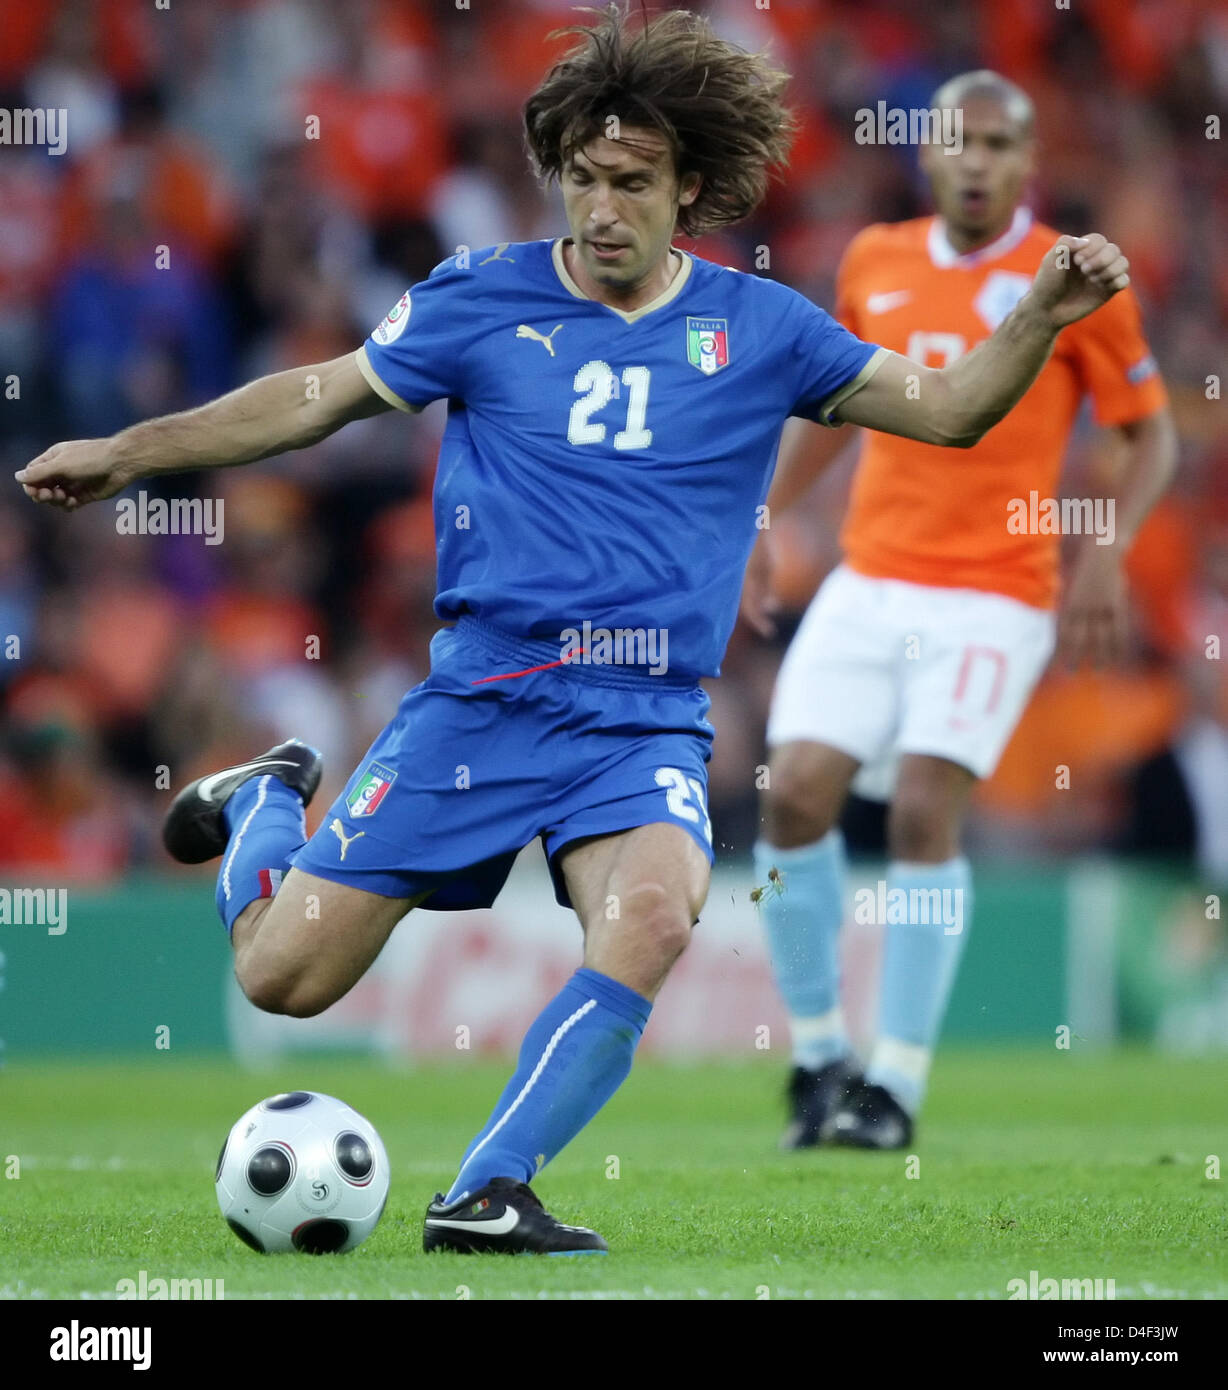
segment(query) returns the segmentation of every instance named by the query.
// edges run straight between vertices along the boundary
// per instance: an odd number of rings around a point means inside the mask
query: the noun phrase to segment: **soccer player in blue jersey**
[[[577,1253],[607,1248],[598,1233],[556,1222],[527,1184],[595,1115],[625,1078],[656,993],[687,942],[705,899],[713,851],[704,790],[712,736],[700,677],[718,674],[785,418],[854,423],[932,443],[971,445],[1013,406],[1037,374],[1062,327],[1092,311],[1128,282],[1125,258],[1101,236],[1059,239],[1016,309],[986,343],[939,371],[861,341],[781,284],[715,266],[673,248],[671,239],[743,220],[761,202],[769,169],[784,162],[793,123],[781,101],[786,75],[715,35],[700,17],[674,10],[641,27],[612,6],[549,73],[525,107],[527,139],[539,175],[560,180],[570,236],[455,254],[404,295],[355,355],[264,378],[199,409],[135,426],[111,438],[57,444],[16,475],[31,498],[70,509],[162,472],[246,463],[315,442],[355,418],[449,400],[435,489],[439,619],[429,678],[407,694],[310,840],[303,811],[319,780],[319,756],[298,740],[185,787],[167,815],[166,846],[183,862],[222,856],[217,899],[244,992],[261,1009],[304,1017],[322,1011],[354,986],[408,910],[489,906],[522,846],[541,837],[559,901],[574,907],[584,932],[583,965],[527,1031],[514,1074],[463,1158],[453,1186],[427,1207],[426,1250]]]

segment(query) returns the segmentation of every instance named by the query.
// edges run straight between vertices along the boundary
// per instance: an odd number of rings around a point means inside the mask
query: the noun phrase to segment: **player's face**
[[[949,155],[937,144],[922,147],[922,167],[928,177],[935,207],[950,227],[971,244],[992,239],[1006,229],[1033,173],[1035,141],[998,101],[975,98],[963,106],[963,136],[961,152]]]
[[[680,204],[689,205],[698,194],[699,180],[693,174],[679,183],[667,143],[653,130],[624,128],[621,141],[598,137],[576,153],[564,168],[561,183],[567,219],[580,266],[592,281],[617,294],[632,293],[664,271]]]

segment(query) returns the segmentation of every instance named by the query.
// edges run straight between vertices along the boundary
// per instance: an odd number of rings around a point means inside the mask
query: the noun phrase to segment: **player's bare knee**
[[[903,793],[897,795],[890,808],[887,827],[888,850],[893,859],[921,863],[942,863],[954,854],[953,832],[941,809],[932,798],[918,794]]]
[[[273,981],[259,983],[253,989],[244,988],[249,1001],[264,1012],[296,1018],[308,1018],[320,1014],[335,1001],[331,993],[296,982],[284,982]]]
[[[236,978],[247,1000],[255,1007],[266,1013],[280,1014],[285,1011],[282,1006],[286,991],[284,984],[275,977],[251,974],[236,966]]]
[[[240,912],[232,927],[232,940],[237,944],[250,940],[259,929],[273,903],[273,899],[265,898],[253,900]]]
[[[255,961],[236,961],[236,977],[247,999],[257,1008],[268,1013],[300,1018],[315,1016],[335,1002],[336,994],[325,982],[300,973],[270,969]]]
[[[245,996],[252,1005],[264,1012],[275,1014],[284,1013],[283,1004],[287,991],[288,982],[284,977],[255,968],[250,961],[250,955],[246,958],[241,955],[235,960],[235,976]]]
[[[763,795],[764,831],[769,843],[780,848],[790,848],[815,842],[823,838],[836,822],[831,808],[824,804],[821,787],[811,773],[792,761],[773,763],[770,768],[770,785]]]
[[[627,895],[623,904],[623,919],[661,959],[670,962],[677,959],[689,944],[694,916],[678,894],[669,892],[662,884],[644,883]]]
[[[306,1018],[313,1017],[323,1012],[335,1002],[338,996],[335,990],[326,984],[299,981],[283,996],[281,1012],[287,1016],[298,1018]]]

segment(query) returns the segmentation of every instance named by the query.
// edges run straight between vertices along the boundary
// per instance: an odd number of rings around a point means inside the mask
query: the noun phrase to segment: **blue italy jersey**
[[[671,286],[656,300],[629,314],[584,297],[564,267],[561,240],[502,245],[449,258],[403,297],[358,352],[358,363],[371,387],[397,408],[414,411],[441,397],[450,403],[433,496],[438,556],[437,616],[450,621],[468,614],[510,634],[559,642],[561,656],[607,633],[645,631],[649,644],[626,659],[675,676],[715,675],[736,617],[742,579],[786,416],[793,414],[829,422],[833,408],[868,378],[885,354],[855,337],[804,297],[779,284],[684,255]]]

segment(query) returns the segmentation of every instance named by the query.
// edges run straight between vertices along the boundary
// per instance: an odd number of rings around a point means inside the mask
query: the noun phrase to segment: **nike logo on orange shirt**
[[[906,289],[897,291],[878,293],[869,295],[866,302],[867,311],[872,314],[879,314],[907,304],[912,298],[912,292]]]

